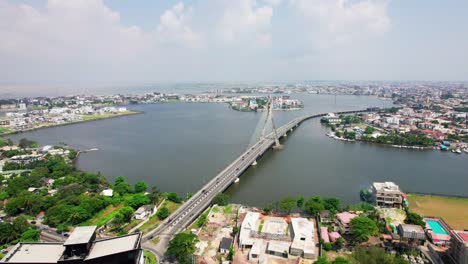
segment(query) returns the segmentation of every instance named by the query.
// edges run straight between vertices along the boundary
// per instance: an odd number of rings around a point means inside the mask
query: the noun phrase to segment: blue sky
[[[468,80],[468,1],[443,0],[235,0],[140,1],[118,0],[0,0],[0,78],[3,84],[23,84],[32,85],[65,84],[69,85],[136,84],[159,82],[221,82],[324,80]]]

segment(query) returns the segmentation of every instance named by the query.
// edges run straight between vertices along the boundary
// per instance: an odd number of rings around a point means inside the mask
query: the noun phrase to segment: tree
[[[29,140],[25,138],[21,138],[19,142],[18,146],[23,149],[28,148],[37,148],[38,146],[37,142]]]
[[[229,248],[229,252],[227,257],[229,261],[233,261],[235,253],[235,252],[232,246]]]
[[[133,215],[134,210],[133,209],[132,207],[127,206],[122,208],[121,208],[117,214],[115,216],[113,222],[116,225],[121,225],[130,221]]]
[[[3,223],[0,223],[0,244],[5,244],[10,242],[11,241],[15,240],[18,236],[18,234],[13,227],[14,226],[10,224],[5,222],[1,222]]]
[[[333,211],[337,211],[339,210],[341,206],[340,201],[338,198],[334,197],[329,197],[324,199],[324,205],[325,209]]]
[[[314,197],[312,198],[311,198],[305,202],[305,207],[304,205],[305,210],[307,213],[316,215],[317,214],[324,210],[325,208],[322,201],[321,200]]]
[[[72,225],[76,225],[83,222],[87,220],[92,216],[87,210],[80,206],[76,206],[72,208],[67,221],[69,223]]]
[[[351,231],[352,233],[358,241],[367,241],[368,237],[374,235],[378,233],[378,229],[377,225],[375,221],[367,217],[356,217],[351,220]]]
[[[419,215],[415,213],[408,211],[405,213],[407,214],[406,218],[404,222],[407,224],[419,225],[423,227],[424,229],[425,225],[425,222],[424,222],[422,217]]]
[[[142,193],[138,193],[131,196],[126,200],[126,204],[136,209],[141,206],[150,203],[150,199],[145,195]]]
[[[195,244],[198,240],[194,234],[188,233],[179,233],[169,242],[169,246],[167,250],[168,255],[176,257],[178,261],[182,264],[188,264],[192,263],[190,257],[195,251]]]
[[[23,242],[34,242],[39,240],[41,231],[37,229],[30,229],[21,234],[20,241]]]
[[[199,217],[197,221],[197,225],[199,228],[205,225],[208,221],[208,217],[207,213],[202,214],[200,217]]]
[[[367,126],[365,129],[365,134],[371,134],[375,132],[375,129],[373,127]]]
[[[170,212],[168,208],[164,206],[165,207],[160,208],[157,213],[157,217],[161,220],[163,220],[167,218],[170,214]]]
[[[20,234],[24,232],[30,228],[30,225],[27,220],[26,217],[22,216],[17,216],[13,221],[13,227],[16,233]]]
[[[156,186],[152,186],[151,189],[151,193],[148,195],[151,201],[151,203],[156,203],[158,199],[160,194],[159,190]]]
[[[339,249],[343,248],[345,240],[344,242],[344,239],[341,237],[339,237],[336,241],[335,243],[338,249]]]
[[[328,251],[332,250],[333,247],[331,243],[324,243],[323,245],[323,249],[326,251]]]
[[[181,203],[182,201],[182,199],[176,194],[178,193],[172,192],[166,194],[166,198],[170,201],[177,203]]]
[[[129,193],[132,191],[130,185],[124,180],[125,181],[116,180],[115,183],[114,187],[114,191],[122,195]],[[116,178],[119,179],[119,178],[120,177]]]
[[[299,196],[297,199],[296,207],[297,206],[299,208],[303,208],[305,200],[306,199],[302,196]]]
[[[147,182],[141,181],[140,181],[135,184],[134,189],[135,193],[137,193],[146,192],[146,191],[148,187],[146,183]]]
[[[288,196],[286,197],[284,197],[281,201],[280,199],[279,205],[281,209],[285,211],[289,214],[294,207],[296,207],[297,203],[297,201],[294,197]]]
[[[232,231],[232,235],[233,237],[236,236],[236,235],[239,231],[239,227],[238,226],[234,226]]]
[[[229,204],[229,199],[230,199],[229,195],[223,193],[219,193],[213,198],[212,203],[212,204],[216,204],[220,206],[225,206]]]
[[[313,263],[316,264],[330,264],[330,263],[325,256],[320,256],[322,257],[318,257],[318,259]]]

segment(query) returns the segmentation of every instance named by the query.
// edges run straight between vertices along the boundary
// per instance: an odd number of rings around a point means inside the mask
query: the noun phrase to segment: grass
[[[228,205],[224,207],[223,212],[225,214],[231,214],[232,212],[232,206],[230,205]]]
[[[264,222],[264,220],[261,220],[261,222],[258,228],[258,234],[261,234],[263,228]]]
[[[156,214],[154,214],[154,215],[150,217],[148,221],[140,227],[140,229],[142,232],[146,232],[153,229],[157,227],[160,221]],[[178,204],[171,201],[166,200],[160,208],[164,207],[164,206],[168,208],[170,213],[174,212],[181,204]]]
[[[145,259],[145,264],[157,264],[157,259],[155,255],[149,251],[145,250],[144,249],[144,254],[146,261]]]
[[[143,221],[143,220],[132,219],[129,224],[125,225],[124,229],[127,233],[128,232],[133,228]]]
[[[118,212],[123,206],[123,204],[120,204],[116,206],[110,205],[98,213],[91,219],[82,224],[84,225],[96,225],[99,227],[104,225],[110,221]]]
[[[2,127],[0,127],[0,134],[3,134],[12,132],[12,130],[8,128]]]
[[[439,196],[430,195],[408,194],[408,198],[410,210],[424,216],[434,216],[443,218],[452,228],[461,230],[468,229],[468,198],[463,198]]]

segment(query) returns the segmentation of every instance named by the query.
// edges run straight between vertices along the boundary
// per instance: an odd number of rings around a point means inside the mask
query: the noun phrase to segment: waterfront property
[[[317,250],[318,238],[314,220],[304,218],[294,217],[289,219],[280,217],[265,216],[257,212],[248,211],[245,216],[242,222],[239,237],[239,247],[245,249],[251,248],[248,254],[249,260],[258,260],[262,256],[267,257],[266,254],[284,258],[295,257],[300,257],[308,259],[315,259],[318,253]]]
[[[453,230],[452,233],[452,238],[450,247],[449,252],[449,256],[453,262],[453,263],[462,264],[468,264],[468,231]]]
[[[425,218],[423,219],[426,224],[426,226],[425,230],[428,236],[434,244],[442,246],[446,246],[450,244],[451,236],[451,230],[448,226],[442,219],[436,218]]]
[[[15,263],[13,264],[38,263],[52,264],[59,263],[72,263],[109,264],[113,263],[122,264],[137,264],[144,263],[144,257],[140,248],[141,238],[141,233],[136,233],[112,238],[96,240],[96,226],[85,226],[83,227],[76,227],[67,240],[63,243],[18,243],[0,262],[1,263]]]
[[[338,225],[339,231],[342,234],[349,234],[351,230],[351,226],[350,224],[352,219],[358,216],[358,215],[351,213],[347,212],[344,212],[336,214],[336,224]]]
[[[376,206],[385,207],[391,207],[400,208],[402,204],[403,199],[402,194],[398,185],[393,182],[374,182],[372,185],[372,190],[371,194],[372,200]]]
[[[401,238],[407,239],[411,239],[416,240],[414,239],[420,240],[424,240],[426,239],[426,235],[423,228],[422,227],[418,225],[404,224],[400,224],[398,227],[398,234],[399,234]]]

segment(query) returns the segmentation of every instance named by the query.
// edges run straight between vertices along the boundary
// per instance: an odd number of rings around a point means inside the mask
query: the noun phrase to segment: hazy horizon
[[[465,14],[468,9],[468,2],[452,0],[442,1],[360,0],[203,0],[157,1],[92,0],[0,0],[0,84],[1,94],[64,94],[92,90],[97,87],[136,86],[205,83],[294,83],[302,80],[439,81],[463,82],[468,80],[468,18]]]

